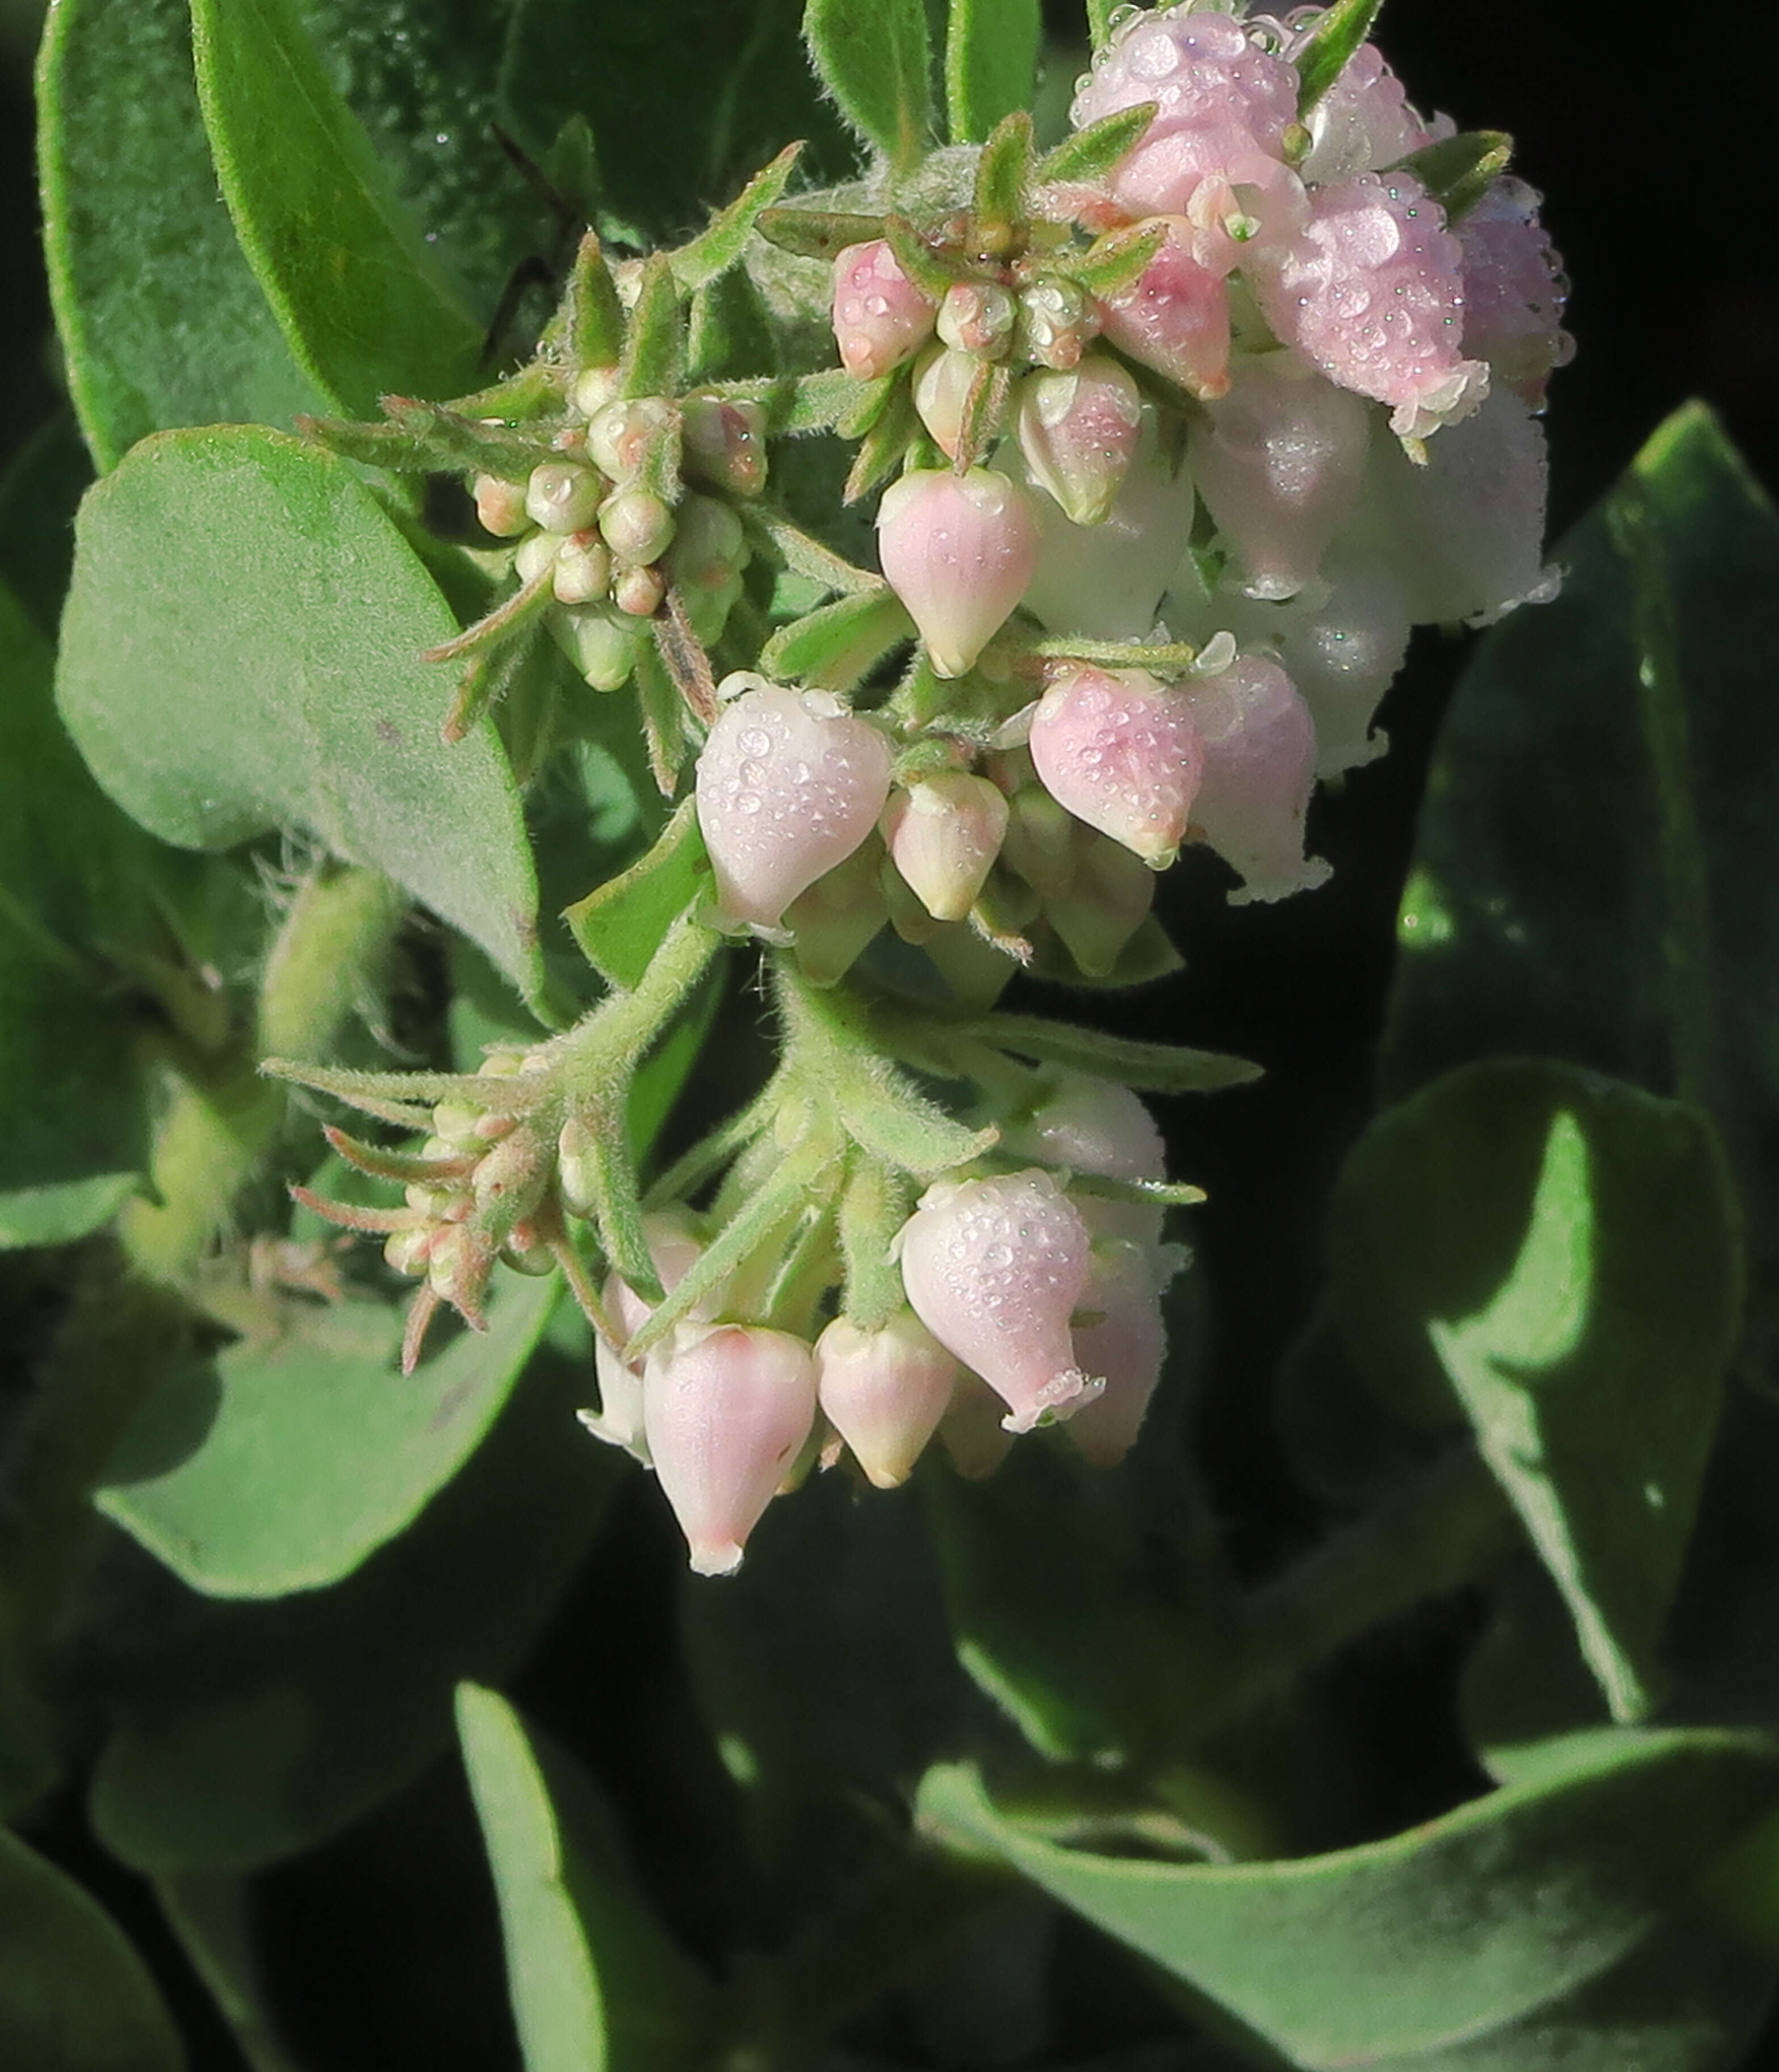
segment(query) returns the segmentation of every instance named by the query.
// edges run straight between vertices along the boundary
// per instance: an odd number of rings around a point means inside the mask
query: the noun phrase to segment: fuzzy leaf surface
[[[452,1692],[461,1679],[503,1680],[529,1650],[598,1527],[620,1473],[618,1462],[581,1437],[573,1413],[588,1396],[584,1349],[571,1359],[545,1348],[462,1473],[442,1488],[410,1527],[342,1582],[269,1604],[223,1604],[197,1598],[155,1569],[126,1658],[106,1669],[116,1721],[93,1780],[92,1817],[102,1840],[126,1862],[157,1876],[250,1868],[304,1849],[333,1834],[416,1776],[451,1740]]]
[[[929,1827],[999,1856],[1060,1901],[1213,2000],[1294,2065],[1322,2072],[1355,2066],[1543,2067],[1556,2061],[1535,2046],[1541,2026],[1627,1959],[1651,1957],[1690,1917],[1682,1885],[1769,1807],[1779,1783],[1779,1759],[1763,1737],[1707,1731],[1610,1733],[1538,1782],[1497,1791],[1391,1839],[1314,1858],[1226,1865],[1121,1860],[1062,1846],[999,1814],[971,1771],[936,1770],[923,1786],[922,1811]],[[1687,2000],[1687,1974],[1670,1974],[1667,2015]],[[1593,2027],[1610,2015],[1596,2002]]]
[[[373,417],[378,395],[389,391],[452,396],[475,385],[481,331],[429,253],[420,228],[406,212],[364,130],[324,69],[294,0],[191,0],[198,92],[219,178],[239,240],[298,365],[333,405],[350,416]]]
[[[63,731],[52,700],[52,657],[47,643],[8,591],[0,586],[0,1248],[67,1242],[105,1223],[134,1187],[146,1150],[146,1091],[137,1059],[135,1018],[122,1003],[106,997],[107,975],[93,945],[95,936],[130,932],[133,863],[148,844],[96,787]]]
[[[949,0],[945,64],[945,95],[950,138],[953,142],[982,142],[1006,115],[1030,106],[1043,28],[1039,0]]]
[[[933,124],[932,57],[927,18],[922,0],[807,0],[803,28],[811,59],[850,125],[863,139],[883,151],[896,170],[912,170],[929,144]]]
[[[669,926],[710,889],[710,866],[694,804],[688,799],[677,808],[653,847],[634,865],[566,910],[565,918],[586,957],[611,984],[628,990],[640,984]]]
[[[1779,710],[1771,697],[1768,660],[1779,643],[1779,518],[1708,411],[1693,405],[1676,413],[1650,439],[1619,487],[1556,547],[1567,577],[1555,602],[1515,612],[1486,636],[1466,671],[1443,727],[1398,923],[1399,957],[1382,1059],[1385,1089],[1397,1096],[1468,1059],[1493,1054],[1549,1055],[1600,1070],[1707,1108],[1720,1129],[1748,1216],[1751,1286],[1770,1287],[1779,1273],[1779,1201],[1770,1183],[1770,1147],[1779,1128],[1779,908],[1769,890],[1779,877]]]
[[[241,250],[216,181],[193,79],[190,9],[186,0],[67,0],[51,14],[38,68],[39,170],[44,197],[47,257],[57,322],[68,358],[70,392],[88,444],[100,468],[109,469],[138,438],[168,426],[222,421],[283,422],[319,405],[319,392],[299,370]]]
[[[539,985],[535,880],[513,775],[491,729],[447,749],[438,737],[449,684],[418,656],[457,630],[443,597],[394,524],[344,464],[257,426],[165,433],[138,447],[83,504],[56,689],[64,718],[100,783],[135,819],[163,839],[187,848],[223,849],[281,825],[303,828],[344,859],[377,866],[475,940],[526,993]]]
[[[1559,1065],[1493,1060],[1451,1074],[1375,1122],[1340,1179],[1329,1220],[1332,1310],[1347,1352],[1377,1395],[1415,1421],[1436,1423],[1460,1408],[1569,1605],[1583,1649],[1617,1718],[1642,1717],[1654,1696],[1656,1652],[1690,1537],[1707,1457],[1720,1414],[1724,1370],[1740,1331],[1742,1277],[1738,1215],[1714,1131],[1699,1111]]]
[[[407,1378],[396,1370],[402,1321],[383,1305],[352,1305],[323,1313],[268,1349],[238,1344],[169,1381],[145,1406],[125,1435],[97,1498],[100,1507],[195,1589],[219,1597],[274,1597],[339,1581],[402,1531],[462,1466],[499,1413],[542,1332],[558,1288],[555,1281],[501,1274],[486,1334],[465,1332]]]
[[[666,1936],[635,1886],[612,1815],[588,1777],[537,1737],[498,1693],[466,1682],[455,1700],[459,1742],[494,1880],[507,1961],[509,1992],[527,2072],[667,2072],[695,2049],[710,1995],[706,1980]]]
[[[10,1834],[0,1832],[0,2062],[36,2072],[181,2072],[187,2061],[176,2031],[145,1963],[115,1923],[80,1885]]]

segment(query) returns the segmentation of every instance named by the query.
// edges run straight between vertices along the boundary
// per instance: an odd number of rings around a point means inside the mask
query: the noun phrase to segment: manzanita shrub
[[[421,2064],[635,2068],[1015,2065],[1679,2072],[1743,2063],[1779,1978],[1779,1428],[1772,1390],[1779,726],[1760,618],[1779,581],[1779,526],[1708,414],[1682,411],[1555,553],[1544,541],[1546,387],[1567,357],[1563,271],[1505,138],[1422,112],[1373,39],[1377,5],[1103,6],[1045,47],[1036,0],[737,4],[666,70],[583,7],[372,8],[332,0],[58,0],[39,68],[48,260],[70,395],[91,462],[68,578],[15,545],[78,484],[23,467],[0,512],[0,1236],[17,1362],[0,1555],[0,2062],[25,2072]],[[1484,627],[1437,750],[1404,899],[1374,1113],[1332,1191],[1321,1299],[1277,1376],[1219,1368],[1216,1280],[1192,1264],[1192,1114],[1259,1074],[1176,1024],[1180,882],[1241,910],[1327,899],[1318,799],[1362,806],[1413,628]],[[420,2004],[469,2003],[445,1952],[319,2023],[329,1984],[278,1932],[293,1877],[353,1921],[351,1865],[413,1841],[463,1774],[491,1871],[447,1850],[432,1906],[504,1943],[512,2021],[455,2058]],[[1390,1821],[1332,1696],[1436,1601],[1459,1605],[1419,1702],[1437,1755]],[[1222,1529],[1232,1474],[1194,1403],[1268,1388],[1295,1487],[1260,1562]]]

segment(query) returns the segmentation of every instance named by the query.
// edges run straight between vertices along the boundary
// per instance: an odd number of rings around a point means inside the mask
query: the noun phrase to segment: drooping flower
[[[1204,753],[1191,701],[1145,672],[1070,665],[1051,684],[1033,716],[1028,746],[1037,774],[1048,791],[1078,818],[1119,842],[1156,870],[1171,863],[1186,834],[1200,781]]]
[[[960,475],[948,471],[916,470],[903,475],[882,496],[878,516],[879,557],[885,577],[916,623],[938,675],[954,677],[967,671],[1023,597],[1036,561],[1039,532],[1028,493],[1000,472],[977,467]]]
[[[819,1405],[875,1487],[889,1488],[904,1482],[952,1401],[961,1371],[958,1363],[911,1311],[903,1311],[877,1330],[866,1331],[843,1316],[828,1325],[815,1346]]]

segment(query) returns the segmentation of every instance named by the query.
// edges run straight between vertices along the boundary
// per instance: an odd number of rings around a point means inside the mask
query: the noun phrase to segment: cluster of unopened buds
[[[518,540],[513,565],[524,595],[548,587],[546,624],[583,678],[597,690],[616,690],[630,679],[647,622],[661,610],[671,591],[682,601],[692,632],[707,645],[719,639],[751,554],[735,502],[757,495],[766,485],[767,459],[764,413],[757,405],[716,395],[620,397],[616,366],[584,369],[572,389],[573,421],[556,438],[565,457],[539,462],[521,483],[483,473],[472,485],[478,520],[491,535]]]
[[[631,679],[660,788],[692,791],[661,837],[679,906],[640,986],[621,986],[563,1037],[429,1087],[300,1074],[420,1134],[411,1155],[334,1137],[348,1161],[407,1186],[405,1208],[327,1211],[387,1238],[389,1263],[422,1280],[406,1356],[441,1301],[476,1324],[494,1264],[563,1271],[596,1331],[601,1402],[591,1429],[653,1462],[702,1570],[727,1570],[776,1490],[846,1453],[874,1483],[901,1481],[935,1433],[965,1473],[986,1472],[1017,1433],[1056,1420],[1091,1461],[1114,1461],[1131,1442],[1159,1371],[1167,1187],[1154,1125],[1090,1031],[1018,1041],[987,1066],[980,1033],[1014,972],[1126,983],[1165,968],[1171,950],[1151,913],[1156,877],[1192,845],[1221,857],[1242,900],[1275,900],[1326,878],[1304,844],[1313,788],[1382,751],[1372,722],[1416,624],[1482,620],[1544,594],[1545,383],[1567,355],[1559,265],[1500,137],[1419,117],[1348,6],[1263,15],[1225,0],[1120,11],[1074,98],[1071,134],[1041,155],[1024,114],[896,179],[881,166],[842,196],[786,196],[788,152],[688,247],[612,265],[591,234],[534,362],[500,385],[448,407],[386,398],[387,425],[310,427],[355,458],[462,476],[518,586],[435,655],[469,663],[445,733],[460,738],[513,679],[487,667],[542,623],[596,689]],[[763,938],[785,1019],[787,1060],[749,1125],[643,1217],[616,1091],[682,1001],[716,933]],[[765,496],[768,439],[835,431],[857,446],[845,500],[875,493],[878,572],[852,565],[817,534],[838,512],[817,493],[811,528]],[[716,352],[710,294],[724,274],[800,345],[825,317],[841,364],[756,376]],[[1124,1073],[1139,1087],[1226,1083],[1184,1051]],[[978,1128],[937,1106],[901,1070],[980,1089]]]

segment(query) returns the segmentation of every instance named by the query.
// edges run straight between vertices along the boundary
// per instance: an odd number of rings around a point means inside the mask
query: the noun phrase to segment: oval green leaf
[[[1711,1122],[1699,1111],[1567,1067],[1527,1061],[1490,1061],[1452,1073],[1375,1121],[1342,1172],[1329,1215],[1330,1309],[1346,1352],[1376,1396],[1415,1423],[1464,1417],[1567,1601],[1582,1646],[1617,1718],[1641,1717],[1653,1700],[1658,1646],[1690,1538],[1705,1466],[1721,1409],[1724,1370],[1741,1329],[1742,1276],[1739,1215]]]
[[[321,1314],[269,1348],[238,1345],[168,1381],[146,1404],[126,1433],[97,1498],[99,1507],[195,1589],[217,1597],[274,1597],[339,1581],[404,1529],[468,1457],[500,1410],[542,1334],[559,1287],[556,1280],[504,1276],[486,1334],[463,1333],[409,1377],[397,1371],[401,1318],[382,1305],[356,1305]]]
[[[444,397],[474,386],[481,342],[480,330],[430,257],[419,226],[406,213],[364,130],[323,69],[294,0],[191,0],[198,92],[222,190],[244,251],[299,365],[336,409],[360,417],[374,415],[378,396],[389,390]]]
[[[1006,115],[1031,105],[1043,25],[1039,0],[949,0],[945,67],[945,92],[950,140],[954,142],[981,142]]]
[[[186,2055],[146,1967],[108,1914],[75,1882],[10,1835],[0,1831],[0,2062],[31,2072],[182,2072]]]
[[[91,1811],[100,1838],[127,1864],[158,1876],[254,1868],[328,1837],[415,1777],[451,1739],[452,1691],[462,1679],[501,1680],[526,1654],[595,1533],[623,1468],[616,1457],[585,1437],[573,1415],[589,1394],[583,1361],[542,1353],[473,1457],[405,1531],[340,1584],[271,1603],[224,1604],[193,1597],[169,1582],[132,1622],[127,1655],[104,1670],[117,1723],[94,1775]]]
[[[881,150],[898,171],[910,171],[929,147],[933,123],[932,56],[924,0],[808,0],[802,25],[811,60],[849,125],[864,141]]]
[[[921,1808],[929,1829],[1003,1860],[1057,1899],[1208,1997],[1296,2065],[1317,2071],[1468,2048],[1454,2063],[1522,2063],[1487,2054],[1491,2035],[1576,1992],[1684,1918],[1686,1886],[1718,1851],[1760,1815],[1779,1789],[1779,1757],[1765,1738],[1725,1732],[1612,1733],[1584,1749],[1567,1774],[1497,1791],[1394,1839],[1308,1860],[1220,1865],[1110,1859],[1063,1847],[1003,1817],[968,1769],[936,1770],[923,1785]]]
[[[506,1955],[509,1988],[526,2072],[663,2072],[696,2061],[710,1995],[706,1981],[651,1915],[626,1865],[615,1822],[590,1781],[556,1751],[544,1749],[498,1693],[466,1682],[456,1692],[456,1718],[463,1754],[494,1879]]]
[[[344,859],[377,866],[476,942],[528,995],[540,985],[534,876],[513,774],[490,728],[449,749],[438,734],[451,686],[419,654],[458,630],[443,595],[393,522],[346,465],[272,431],[249,426],[165,433],[143,444],[90,493],[82,508],[56,686],[64,718],[100,783],[143,827],[181,847],[220,849],[282,825],[303,828]]]

